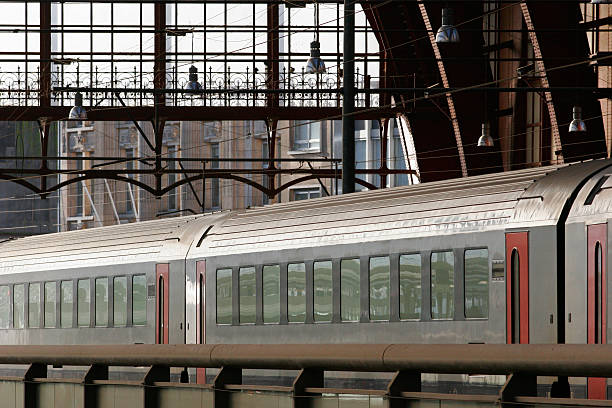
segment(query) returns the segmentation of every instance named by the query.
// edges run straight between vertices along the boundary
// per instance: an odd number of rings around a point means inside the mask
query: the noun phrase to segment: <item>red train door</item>
[[[606,262],[607,240],[607,224],[588,225],[587,230],[587,339],[587,344],[606,344],[607,314],[606,316],[607,298]],[[607,399],[607,378],[588,378],[587,385],[587,393],[589,399]]]
[[[507,344],[517,343],[524,344],[529,343],[529,271],[528,232],[506,233],[506,292],[507,312],[506,316],[507,330]]]
[[[169,264],[157,264],[156,267],[156,338],[156,344],[168,344],[169,336],[169,274]]]
[[[196,262],[197,293],[196,308],[197,306],[196,339],[196,344],[205,344],[205,292],[206,280],[205,271],[206,267],[205,260]],[[196,368],[196,382],[199,384],[206,384],[206,368]]]

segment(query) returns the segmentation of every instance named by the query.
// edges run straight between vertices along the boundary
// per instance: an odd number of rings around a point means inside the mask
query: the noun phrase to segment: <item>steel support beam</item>
[[[502,407],[512,407],[516,406],[516,396],[537,396],[537,377],[532,374],[526,374],[514,373],[509,375],[502,389],[499,394],[499,398]]]
[[[326,120],[341,119],[343,109],[334,107],[234,107],[158,106],[158,113],[160,117],[175,121],[228,121],[237,119],[246,120],[258,120],[265,121],[272,117],[278,120]],[[0,106],[0,120],[8,120],[35,121],[42,117],[46,117],[51,121],[65,120],[68,116],[71,106],[53,106],[49,107],[31,106],[26,109],[18,106]],[[154,106],[116,107],[104,107],[97,109],[88,109],[88,121],[151,121],[154,117]],[[359,108],[355,110],[354,116],[355,120],[373,120],[382,117],[392,117],[404,111],[398,108],[383,107],[378,109],[370,108]]]
[[[242,384],[242,368],[223,366],[213,381],[213,391],[214,389],[213,404],[213,408],[230,408],[230,398],[228,390],[224,387],[227,385],[238,385]]]
[[[38,385],[34,379],[47,378],[47,365],[39,363],[31,363],[24,374],[23,379],[24,386],[23,388],[24,392],[23,399],[25,408],[34,408],[39,406],[38,395],[36,388]]]
[[[387,387],[387,408],[401,408],[405,406],[405,402],[402,398],[402,392],[421,392],[421,372],[397,371],[392,380]]]
[[[108,366],[95,364],[90,366],[87,371],[83,377],[82,381],[83,387],[83,399],[85,407],[96,407],[98,398],[98,387],[94,383],[94,381],[99,380],[108,380]]]
[[[355,118],[354,114],[355,106],[355,66],[354,62],[355,56],[355,0],[344,0],[343,62],[343,94],[342,117],[342,161],[342,193],[347,194],[355,191]]]
[[[307,392],[307,388],[324,388],[324,371],[321,369],[311,369],[301,369],[292,386],[293,402],[293,408],[309,408],[313,406],[314,401],[312,397],[322,395],[318,393]]]
[[[142,384],[144,387],[144,408],[152,408],[160,406],[159,399],[159,388],[155,387],[156,382],[170,382],[170,369],[168,366],[160,365],[152,365],[149,369],[143,379]]]

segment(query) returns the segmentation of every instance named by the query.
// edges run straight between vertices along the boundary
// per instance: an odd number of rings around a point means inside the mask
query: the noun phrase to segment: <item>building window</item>
[[[134,214],[133,197],[131,188],[131,184],[125,183],[125,189],[126,214]],[[126,163],[126,170],[131,171],[134,169],[134,149],[126,149],[126,158],[128,159]],[[134,177],[134,175],[128,175],[128,177]]]
[[[355,169],[367,169],[367,149],[366,151],[367,143],[367,139],[355,139]],[[355,191],[361,191],[365,189],[362,185],[355,183]],[[361,178],[365,176],[361,175],[357,177]]]
[[[267,265],[263,267],[263,319],[264,323],[280,323],[280,265]]]
[[[314,122],[307,120],[297,120],[293,122],[293,140],[292,147],[293,151],[302,152],[320,152],[322,133],[322,122]]]
[[[262,144],[262,153],[261,157],[264,158],[269,158],[269,146],[267,142],[268,141],[263,141]],[[269,188],[269,178],[266,174],[262,175],[262,184],[265,188]],[[262,194],[262,205],[266,205],[269,204],[269,198],[267,194],[263,193]],[[264,162],[262,164],[262,168],[266,169],[267,167],[268,169],[268,163]]]
[[[341,321],[359,321],[360,313],[360,259],[342,259],[341,264]]]
[[[465,271],[464,275],[465,295],[465,318],[484,318],[488,317],[489,267],[488,249],[477,249],[475,250],[465,250]]]
[[[254,324],[256,320],[256,288],[255,267],[244,267],[239,269],[239,279],[240,301],[240,311],[239,320],[240,324]]]
[[[293,201],[307,200],[308,199],[315,198],[319,198],[321,195],[320,188],[316,187],[317,188],[307,188],[293,189],[292,192],[293,197]]]
[[[454,316],[454,256],[452,251],[446,251],[444,252],[433,252],[431,255],[431,309],[432,319],[452,319]]]
[[[288,318],[288,322],[293,323],[304,323],[306,316],[306,288],[305,265],[304,263],[297,263],[295,264],[289,264],[287,274]]]
[[[177,150],[176,146],[168,147],[168,159],[170,159],[167,164],[168,170],[176,171],[176,162],[172,159],[176,159],[177,155]],[[177,202],[177,189],[171,189],[168,194],[168,210],[174,210],[178,209]],[[169,186],[175,183],[177,180],[176,174],[172,173],[168,173],[168,184]]]
[[[369,310],[370,320],[379,321],[389,320],[390,314],[390,260],[388,256],[385,257],[374,257],[370,258],[369,273]]]
[[[220,208],[220,183],[218,178],[213,178],[211,182],[211,204],[212,208]],[[211,158],[216,159],[220,158],[219,143],[215,143],[211,145]],[[220,162],[217,160],[211,160],[211,169],[220,169]]]
[[[76,199],[75,212],[76,216],[83,216],[84,214],[83,207],[84,209],[83,200],[83,182],[79,180],[76,184]],[[76,163],[77,168],[77,172],[76,176],[80,176],[79,171],[83,170],[83,160],[77,160]],[[83,153],[80,152],[75,154],[78,159],[83,157]]]
[[[406,255],[401,255],[399,259],[399,275],[400,319],[419,319],[421,314],[421,254],[408,254]]]
[[[406,158],[404,150],[404,145],[400,131],[399,126],[399,119],[394,120],[393,135],[393,165],[394,169],[406,170]],[[394,174],[394,186],[404,186],[409,184],[409,176],[406,174]]]
[[[217,269],[216,284],[216,320],[218,324],[232,324],[232,269]]]
[[[543,125],[542,120],[542,113],[544,101],[540,94],[536,92],[528,92],[526,95],[527,100],[526,109],[526,162],[527,166],[536,166],[541,165],[542,159],[542,129]],[[529,61],[535,61],[533,45],[529,42],[527,52]]]
[[[371,145],[370,153],[371,155],[370,160],[371,166],[366,165],[365,168],[379,169],[381,165],[381,144],[380,129],[374,129],[375,122],[378,126],[378,122],[379,121],[375,120],[371,122],[372,124],[372,128],[370,132],[370,147]],[[380,188],[381,186],[381,178],[378,174],[373,174],[369,181],[376,186]]]

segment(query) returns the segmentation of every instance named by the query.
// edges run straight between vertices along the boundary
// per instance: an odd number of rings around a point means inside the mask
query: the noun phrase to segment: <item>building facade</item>
[[[269,197],[257,188],[235,179],[212,178],[200,179],[183,184],[158,199],[143,189],[125,182],[116,180],[80,180],[61,190],[59,218],[62,231],[212,211],[247,208],[277,202],[300,200],[341,193],[341,180],[323,179],[294,184],[274,197]],[[255,121],[228,121],[224,122],[167,122],[164,129],[162,154],[164,158],[185,160],[163,162],[170,169],[231,169],[241,171],[248,169],[265,169],[269,163],[265,161],[230,160],[244,158],[265,159],[269,157],[268,135],[265,122]],[[131,170],[144,169],[152,165],[151,159],[154,155],[132,122],[105,122],[76,121],[61,123],[61,154],[76,158],[69,169],[75,173],[62,176],[62,180],[78,177],[81,171],[96,167]],[[342,158],[341,121],[309,122],[292,121],[278,123],[276,157],[290,158],[296,161],[277,163],[277,167],[288,169],[309,166],[309,160],[324,158]],[[378,122],[357,121],[355,135],[357,168],[379,168],[381,160],[380,130]],[[391,121],[387,150],[387,166],[392,169],[417,169],[410,134],[402,135],[398,122]],[[418,177],[403,174],[387,176],[385,188],[418,182]],[[248,178],[268,188],[268,177],[261,174],[239,173],[240,177]],[[291,182],[299,175],[284,174],[275,177],[274,183],[276,188]],[[163,186],[169,186],[186,176],[182,174],[167,174],[162,177]],[[142,122],[138,124],[151,141],[154,130],[149,123]],[[150,186],[156,181],[149,175],[133,175],[137,180]],[[364,179],[380,188],[381,179],[378,175],[368,175]],[[310,166],[341,169],[340,165],[312,162]],[[93,156],[119,159],[100,162],[87,159]],[[358,185],[359,191],[365,187]]]

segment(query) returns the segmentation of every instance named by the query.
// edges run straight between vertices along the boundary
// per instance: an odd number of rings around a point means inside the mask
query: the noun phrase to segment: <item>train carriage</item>
[[[32,237],[0,243],[0,341],[5,344],[202,343],[598,343],[607,343],[608,322],[607,223],[611,212],[611,160],[598,160],[578,164],[544,167],[274,205],[261,208],[178,218]],[[606,397],[606,380],[590,379],[589,396]]]

